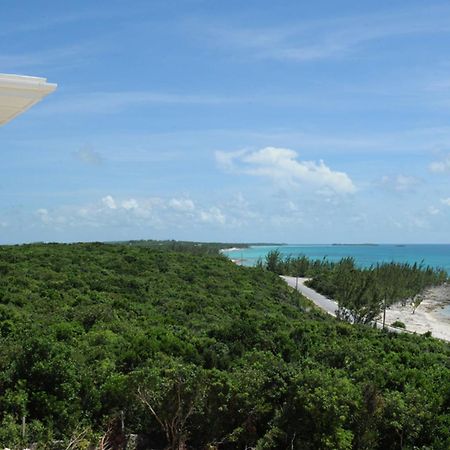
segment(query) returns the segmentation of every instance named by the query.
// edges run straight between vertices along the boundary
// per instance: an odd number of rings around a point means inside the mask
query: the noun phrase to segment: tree
[[[359,272],[354,271],[345,275],[345,276],[335,298],[339,306],[338,313],[338,317],[355,324],[368,324],[373,322],[379,317],[382,307],[382,302],[383,298],[374,281],[373,273],[369,271]]]
[[[265,259],[266,266],[267,270],[268,270],[277,274],[281,274],[282,272],[282,259],[280,251],[277,249],[278,250],[273,250],[268,252]]]
[[[168,444],[167,448],[171,450],[183,450],[187,448],[186,443],[189,437],[188,424],[193,415],[200,412],[204,406],[206,390],[201,369],[193,365],[187,365],[174,360],[165,360],[167,367],[156,367],[143,374],[143,378],[139,383],[137,390],[137,396],[141,404],[151,415],[164,433]]]

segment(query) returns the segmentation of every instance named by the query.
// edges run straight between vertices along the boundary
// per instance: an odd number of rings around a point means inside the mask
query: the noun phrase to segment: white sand
[[[237,259],[231,259],[231,261],[237,265],[243,265],[243,261],[245,260]]]
[[[236,251],[242,250],[244,249],[233,247],[231,248],[220,249],[221,254],[222,253]]]
[[[393,305],[386,310],[386,324],[389,325],[396,321],[400,321],[404,323],[408,331],[414,332],[421,334],[430,331],[433,337],[445,340],[450,342],[450,316],[443,313],[442,309],[450,304],[450,285],[445,285],[428,289],[424,294],[424,299],[413,313],[414,307],[411,301],[404,306],[400,304]]]

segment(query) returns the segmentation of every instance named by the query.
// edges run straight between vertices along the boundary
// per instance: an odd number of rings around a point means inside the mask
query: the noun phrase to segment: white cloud
[[[122,201],[121,205],[123,209],[129,210],[134,209],[138,209],[139,207],[138,201],[130,197],[130,199]]]
[[[434,172],[435,173],[443,173],[450,172],[450,154],[443,159],[439,161],[435,161],[430,164],[429,167],[430,171]]]
[[[440,210],[434,206],[430,206],[428,209],[428,213],[431,215],[438,215],[440,212]]]
[[[204,222],[221,224],[221,225],[225,224],[225,220],[226,220],[225,216],[219,208],[215,207],[212,207],[208,209],[210,210],[202,211],[200,213],[200,220]]]
[[[48,222],[48,210],[44,208],[41,208],[37,210],[36,213],[41,220],[45,223]]]
[[[443,205],[450,206],[450,197],[443,199],[441,199],[441,202]]]
[[[89,208],[87,211],[94,215],[104,213],[105,211],[110,212],[114,211],[117,217],[121,215],[125,218],[130,219],[131,215],[136,218],[144,219],[152,217],[154,207],[162,207],[163,203],[162,199],[155,197],[138,200],[134,198],[130,198],[122,200],[118,200],[109,195],[105,196],[101,201],[103,207],[98,208],[94,205]]]
[[[216,161],[219,167],[226,171],[232,171],[234,168],[234,160],[239,158],[244,155],[245,155],[246,151],[244,149],[239,151],[231,152],[215,151],[215,157]]]
[[[103,196],[102,201],[103,205],[110,209],[117,209],[117,207],[116,203],[114,199],[111,195],[108,195],[104,197]]]
[[[179,211],[192,211],[195,209],[195,205],[193,201],[189,199],[181,198],[172,198],[169,202],[169,206],[173,209]]]
[[[58,228],[61,226],[65,225],[67,221],[67,218],[63,215],[59,213],[60,214],[51,214],[47,209],[43,208],[39,208],[36,212],[37,215],[42,224],[47,225],[51,225]]]
[[[223,152],[221,151],[216,152],[216,160],[220,167],[251,175],[266,177],[271,179],[276,184],[281,186],[290,187],[311,186],[317,188],[328,188],[337,193],[354,193],[356,189],[355,185],[346,173],[332,170],[321,160],[319,162],[311,161],[299,161],[297,152],[291,149],[272,147],[266,147],[256,151]]]
[[[235,211],[228,222],[222,207],[218,205],[205,205],[198,208],[190,198],[175,198],[165,199],[158,197],[131,198],[125,199],[118,198],[111,195],[106,195],[98,201],[90,204],[66,206],[62,206],[53,209],[41,208],[35,211],[35,215],[41,225],[51,228],[75,228],[86,227],[91,228],[112,227],[119,228],[123,227],[127,228],[134,227],[163,230],[183,229],[187,227],[207,224],[220,225],[226,225],[230,227],[238,227],[242,225],[239,211]]]

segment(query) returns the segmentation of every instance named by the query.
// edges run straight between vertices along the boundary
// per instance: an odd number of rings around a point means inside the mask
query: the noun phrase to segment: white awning
[[[15,75],[0,74],[0,127],[31,107],[56,89],[57,84],[47,83],[46,78]]]

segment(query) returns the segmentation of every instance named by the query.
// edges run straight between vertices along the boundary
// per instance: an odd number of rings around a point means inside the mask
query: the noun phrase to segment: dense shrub
[[[450,346],[432,338],[390,334],[333,320],[315,309],[274,274],[262,269],[238,267],[222,257],[158,250],[137,246],[91,244],[61,245],[36,245],[0,247],[0,446],[11,447],[38,441],[44,449],[46,441],[73,439],[81,449],[87,441],[100,438],[120,445],[123,422],[126,433],[139,433],[152,449],[168,447],[243,449],[251,447],[271,449],[381,449],[420,448],[447,449],[450,445]],[[26,417],[26,437],[22,439],[21,417]]]

